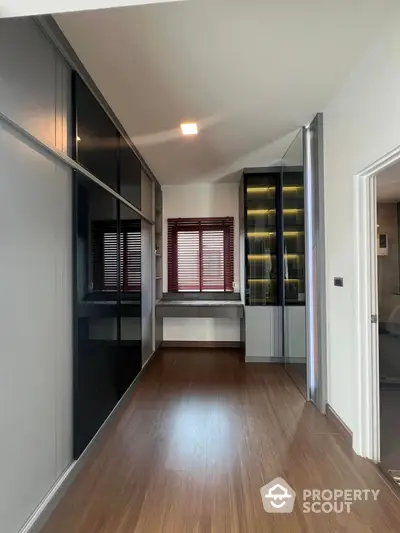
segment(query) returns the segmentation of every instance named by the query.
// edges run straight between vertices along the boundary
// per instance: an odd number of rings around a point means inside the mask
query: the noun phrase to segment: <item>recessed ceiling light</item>
[[[183,135],[196,135],[198,132],[198,128],[196,123],[182,123],[180,127]]]

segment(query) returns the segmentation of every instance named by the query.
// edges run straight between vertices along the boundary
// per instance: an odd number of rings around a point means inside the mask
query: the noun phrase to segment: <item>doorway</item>
[[[353,447],[358,454],[380,464],[385,473],[397,479],[397,471],[400,467],[400,439],[396,428],[400,406],[397,402],[397,361],[400,354],[396,347],[398,322],[396,306],[391,304],[396,298],[400,288],[399,229],[397,222],[400,216],[394,207],[383,204],[400,204],[400,146],[399,146],[376,161],[354,176],[355,192],[354,214],[355,230],[355,297],[356,301],[355,356],[354,362],[356,370],[358,395],[355,410],[356,417],[353,435]],[[392,265],[390,277],[385,274],[390,263]],[[390,208],[393,216],[388,225]]]
[[[400,426],[398,422],[400,417],[400,162],[376,174],[376,245],[377,319],[377,339],[379,378],[380,446],[380,462],[383,469],[400,485]]]

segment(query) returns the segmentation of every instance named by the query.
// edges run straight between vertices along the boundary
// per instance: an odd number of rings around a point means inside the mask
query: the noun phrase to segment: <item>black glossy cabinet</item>
[[[112,189],[118,191],[119,135],[116,128],[95,97],[78,75],[74,73],[72,80],[72,91],[74,107],[73,123],[74,139],[73,146],[75,159],[79,163]]]
[[[305,223],[304,200],[304,173],[302,168],[290,167],[283,167],[282,174],[282,207],[283,263],[284,297],[285,305],[305,305]]]
[[[74,456],[78,457],[90,441],[137,375],[141,369],[141,224],[131,209],[121,217],[122,210],[118,200],[104,189],[84,176],[75,174],[75,225],[74,238],[75,260],[75,283],[74,306],[75,310],[74,399]]]
[[[141,221],[134,218],[135,213],[129,209],[130,218],[121,218],[121,206],[117,199],[100,186],[81,175],[75,174],[75,210],[74,239],[75,261],[74,327],[75,335],[74,366],[74,456],[78,457],[90,441],[142,368],[141,367]]]
[[[276,167],[259,172],[244,172],[243,178],[245,259],[245,284],[246,306],[263,306],[304,305],[305,301],[304,220],[304,188],[302,167]]]

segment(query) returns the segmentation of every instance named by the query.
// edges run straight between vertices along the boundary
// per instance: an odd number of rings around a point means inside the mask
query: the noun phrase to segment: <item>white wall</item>
[[[324,111],[325,190],[327,275],[328,369],[328,402],[343,420],[353,431],[357,431],[358,414],[357,407],[359,394],[355,358],[355,240],[354,217],[354,175],[400,144],[400,35],[399,29],[400,18],[397,16],[369,50],[334,99]],[[333,276],[344,277],[344,288],[334,287]]]
[[[234,280],[236,284],[236,291],[239,291],[239,183],[227,183],[223,184],[207,184],[167,186],[163,186],[163,276],[163,291],[168,292],[168,263],[167,222],[168,218],[189,217],[221,217],[230,216],[234,217]],[[211,319],[206,318],[198,319],[175,319],[169,318],[164,320],[164,340],[234,341],[240,341],[240,333],[239,320]]]

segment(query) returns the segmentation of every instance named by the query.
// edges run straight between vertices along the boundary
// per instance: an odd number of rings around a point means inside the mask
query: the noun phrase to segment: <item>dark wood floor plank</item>
[[[43,533],[336,533],[398,533],[400,529],[400,501],[373,464],[352,453],[335,427],[310,404],[306,403],[293,382],[279,365],[245,364],[236,350],[167,349],[157,354],[142,377],[125,409],[108,429],[96,454],[80,473],[44,528]],[[377,503],[355,502],[351,514],[304,514],[298,504],[291,515],[271,515],[263,511],[259,488],[278,476],[284,477],[299,494],[304,488],[380,488],[381,492]]]

